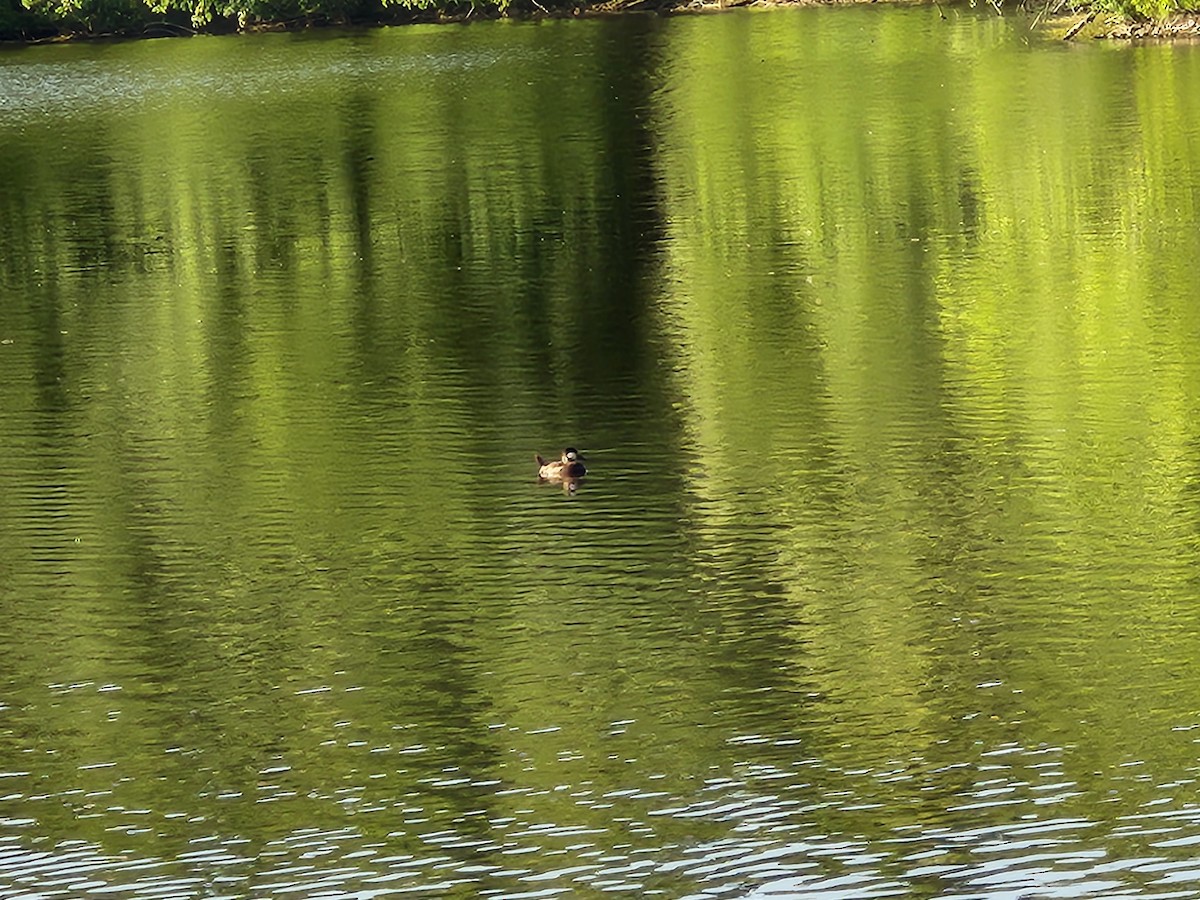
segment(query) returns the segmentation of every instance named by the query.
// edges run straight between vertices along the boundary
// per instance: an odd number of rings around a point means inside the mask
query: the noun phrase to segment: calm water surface
[[[1021,21],[956,10],[860,8],[285,35],[6,49],[0,62],[0,897],[475,897],[628,896],[1030,898],[1200,898],[1200,45],[1064,46],[1036,38]],[[532,456],[571,443],[584,449],[593,473],[574,494],[535,482]]]

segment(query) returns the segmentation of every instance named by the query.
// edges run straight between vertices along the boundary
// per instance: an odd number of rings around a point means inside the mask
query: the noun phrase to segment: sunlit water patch
[[[474,794],[478,808],[463,808],[449,821],[446,806],[412,793],[365,805],[357,789],[327,799],[346,806],[345,824],[334,828],[303,828],[271,839],[215,833],[205,816],[106,806],[107,832],[161,842],[169,831],[197,831],[167,859],[108,852],[83,840],[61,840],[52,849],[36,850],[18,836],[37,827],[33,821],[6,820],[13,834],[0,855],[0,880],[10,893],[33,890],[40,896],[201,894],[223,896],[276,894],[382,896],[401,894],[539,896],[612,893],[814,897],[915,896],[997,898],[1013,896],[1188,896],[1194,893],[1200,870],[1173,850],[1200,842],[1200,811],[1192,807],[1155,812],[1152,808],[1172,802],[1172,785],[1161,785],[1145,811],[1096,819],[1060,809],[1085,793],[1063,775],[1069,764],[1062,749],[1006,747],[983,753],[984,765],[931,767],[921,758],[893,762],[888,770],[849,771],[801,758],[784,769],[760,763],[735,766],[733,775],[700,777],[685,796],[672,792],[673,775],[661,772],[637,788],[602,790],[590,780],[538,790],[520,789],[450,771],[426,783],[426,790]],[[937,797],[956,790],[961,803],[930,819],[896,802],[900,784]],[[740,739],[733,744],[769,744],[774,752],[795,743]],[[257,803],[280,802],[265,783]],[[880,819],[903,821],[905,811],[912,820],[883,828]],[[1119,789],[1112,789],[1107,801],[1122,804]],[[1002,815],[1004,805],[1020,815]]]
[[[240,48],[254,60],[249,66],[228,40],[199,38],[174,52],[161,53],[161,42],[149,42],[146,48],[130,48],[115,57],[107,48],[90,52],[83,47],[59,51],[64,58],[53,62],[45,53],[36,61],[26,62],[24,53],[0,58],[0,129],[36,121],[51,122],[67,117],[82,118],[149,112],[196,105],[218,111],[220,101],[249,99],[275,105],[295,97],[310,100],[333,82],[344,88],[371,79],[396,84],[426,84],[502,64],[529,65],[533,50],[482,45],[471,48],[448,45],[434,33],[426,29],[424,46],[417,42],[405,54],[389,55],[359,52],[354,40],[321,35],[277,36]],[[291,50],[296,39],[306,46],[301,54]]]

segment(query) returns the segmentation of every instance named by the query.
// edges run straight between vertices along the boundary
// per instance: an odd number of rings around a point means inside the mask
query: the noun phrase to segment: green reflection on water
[[[173,857],[200,835],[246,835],[257,847],[306,827],[336,827],[351,818],[366,840],[419,850],[439,828],[505,843],[508,819],[588,825],[602,846],[673,847],[727,834],[719,817],[648,819],[656,801],[599,802],[607,791],[655,790],[686,804],[709,780],[761,765],[789,773],[775,790],[807,809],[790,826],[875,835],[915,822],[955,824],[976,767],[994,747],[1062,748],[1082,789],[1070,812],[1095,817],[1115,784],[1132,807],[1154,791],[1124,784],[1116,766],[1145,758],[1162,781],[1192,772],[1195,688],[1196,207],[1196,53],[1184,48],[1030,49],[1009,21],[920,10],[794,10],[772,15],[479,27],[78,48],[0,59],[0,76],[60,78],[40,105],[11,107],[0,140],[0,450],[8,481],[0,511],[0,612],[7,625],[3,761],[21,772],[11,803],[45,835],[85,837],[110,850]],[[532,454],[569,441],[588,450],[594,475],[574,498],[532,483]],[[892,767],[910,773],[893,784],[853,775]],[[542,835],[545,847],[567,848],[577,836]]]
[[[940,52],[942,25],[934,9],[884,17],[859,15],[863,39],[853,48],[802,39],[803,17],[790,30],[751,16],[728,22],[729,42],[711,41],[706,25],[691,21],[672,31],[670,103],[661,110],[670,327],[679,332],[679,390],[686,398],[686,434],[697,459],[688,488],[703,500],[696,529],[741,572],[767,568],[804,616],[802,635],[825,689],[874,714],[881,732],[936,735],[979,699],[962,693],[982,680],[1025,691],[1021,698],[997,703],[1003,729],[1016,735],[1010,716],[1039,719],[1042,732],[1144,753],[1185,712],[1175,704],[1191,690],[1176,685],[1194,651],[1196,316],[1196,115],[1175,107],[1170,82],[1195,76],[1195,53],[1030,53],[1003,43],[1006,25],[979,20],[977,41],[1003,45],[968,55]],[[779,545],[751,556],[730,539],[729,526],[753,523]],[[714,101],[705,73],[731,74]]]

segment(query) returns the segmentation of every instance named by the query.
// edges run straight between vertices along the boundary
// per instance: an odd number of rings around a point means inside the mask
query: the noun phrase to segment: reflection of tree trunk
[[[653,356],[646,343],[644,312],[649,299],[639,284],[656,264],[666,233],[659,187],[653,163],[656,147],[647,118],[658,83],[652,62],[657,58],[661,29],[648,28],[639,17],[610,22],[611,40],[603,42],[597,55],[598,78],[606,83],[605,100],[598,112],[603,142],[604,189],[609,202],[598,211],[604,220],[597,229],[599,237],[598,259],[620,260],[623,264],[595,281],[596,294],[579,308],[584,333],[598,337],[581,348],[579,363],[582,372],[615,371],[614,367],[628,367],[625,378],[614,378],[616,383],[645,385],[636,367]],[[612,347],[623,347],[625,351],[613,357]],[[599,402],[594,395],[588,400],[589,406]],[[630,65],[630,59],[641,60],[641,65]]]

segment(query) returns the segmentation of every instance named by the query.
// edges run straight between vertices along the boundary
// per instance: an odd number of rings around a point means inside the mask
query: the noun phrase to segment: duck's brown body
[[[580,460],[578,452],[575,448],[566,448],[559,460],[546,461],[541,455],[534,455],[539,468],[538,475],[540,479],[548,481],[561,481],[582,478],[586,473],[586,468]]]

